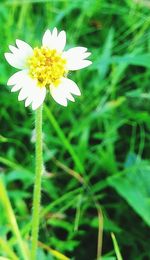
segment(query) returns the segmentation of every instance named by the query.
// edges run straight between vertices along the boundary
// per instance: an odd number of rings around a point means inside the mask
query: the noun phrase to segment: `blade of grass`
[[[117,260],[123,260],[122,256],[121,255],[119,247],[116,239],[114,233],[111,233],[112,240],[113,242],[114,248],[117,258]]]
[[[2,249],[7,255],[9,257],[13,260],[19,260],[19,259],[15,253],[14,253],[10,247],[9,243],[7,242],[9,241],[6,241],[1,238],[0,239],[0,246]]]
[[[77,172],[71,169],[64,164],[60,162],[60,161],[55,158],[53,159],[55,164],[62,169],[67,173],[72,176],[76,179],[82,184],[84,184],[84,180],[81,175]]]
[[[15,163],[9,160],[2,157],[0,157],[0,162],[7,166],[8,166],[13,169],[18,169],[22,170],[22,167],[19,166]]]
[[[51,253],[51,255],[55,256],[57,259],[62,260],[69,260],[71,259],[67,257],[61,253],[51,248],[43,243],[39,241],[38,244],[41,248],[45,249],[46,251]]]
[[[51,123],[58,135],[58,136],[63,143],[65,147],[68,151],[72,157],[72,159],[73,159],[76,166],[79,172],[83,173],[84,172],[84,168],[80,161],[80,160],[76,154],[68,140],[61,129],[61,128],[53,115],[50,110],[51,109],[48,109],[46,105],[44,105],[44,109],[48,118],[49,119]]]
[[[58,206],[63,203],[64,204],[69,200],[71,200],[78,194],[82,192],[83,188],[78,188],[74,190],[64,194],[64,195],[60,197],[56,200],[50,204],[46,207],[41,209],[40,219],[44,218],[51,210],[57,206]],[[29,224],[28,222],[24,228],[23,228],[21,232],[23,235],[27,235],[30,231],[31,226],[31,222],[29,222]]]
[[[12,231],[16,237],[20,250],[21,253],[24,260],[28,260],[28,257],[26,251],[26,247],[25,249],[24,243],[21,236],[18,225],[16,220],[15,215],[12,208],[9,198],[7,194],[7,192],[3,183],[2,179],[0,179],[0,200],[6,213],[6,215],[10,224]]]
[[[4,257],[0,257],[0,260],[12,260]]]
[[[96,205],[97,209],[98,218],[98,222],[99,226],[98,231],[97,248],[97,260],[101,258],[102,250],[103,233],[103,216],[102,211],[99,205]]]
[[[30,171],[25,169],[20,165],[18,165],[18,164],[11,161],[5,158],[0,156],[0,163],[1,163],[11,168],[16,170],[16,169],[21,171],[25,173],[25,172],[29,172],[32,173]]]
[[[82,194],[79,194],[78,196],[78,200],[76,208],[75,222],[74,227],[74,231],[78,231],[79,223],[81,214],[81,210],[82,198]]]

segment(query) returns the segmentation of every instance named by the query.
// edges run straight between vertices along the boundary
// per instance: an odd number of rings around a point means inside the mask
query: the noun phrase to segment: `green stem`
[[[35,260],[36,259],[37,247],[38,242],[39,222],[40,205],[41,195],[41,182],[43,170],[43,165],[42,146],[42,106],[36,110],[35,128],[36,132],[36,163],[35,182],[34,186],[33,203],[33,207],[32,226],[32,236],[31,255],[31,260]]]

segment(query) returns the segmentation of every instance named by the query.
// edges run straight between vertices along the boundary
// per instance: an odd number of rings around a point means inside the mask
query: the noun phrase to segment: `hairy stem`
[[[31,260],[36,260],[37,248],[38,241],[39,225],[39,216],[40,210],[41,190],[41,182],[43,170],[43,163],[42,144],[42,106],[36,110],[35,126],[36,134],[36,159],[35,178],[34,190],[33,199],[33,207],[32,226],[32,236],[31,255]]]

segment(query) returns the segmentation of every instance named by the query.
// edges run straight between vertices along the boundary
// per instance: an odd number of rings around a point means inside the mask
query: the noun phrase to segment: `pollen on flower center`
[[[40,48],[36,47],[33,51],[33,55],[27,60],[27,64],[29,68],[29,73],[32,78],[37,80],[39,86],[42,87],[52,84],[56,86],[60,84],[60,79],[67,74],[66,66],[66,60],[62,58],[61,54],[58,53],[56,49],[51,50],[47,48],[43,47]]]

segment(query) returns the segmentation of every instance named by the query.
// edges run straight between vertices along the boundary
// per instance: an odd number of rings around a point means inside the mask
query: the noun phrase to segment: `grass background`
[[[78,0],[74,1],[66,0],[59,1],[25,0],[0,1],[0,28],[1,32],[0,51],[0,82],[1,86],[0,97],[0,175],[7,190],[20,229],[26,244],[30,245],[30,227],[32,207],[32,197],[34,174],[34,112],[29,108],[24,108],[24,103],[17,101],[17,93],[10,93],[10,88],[6,86],[6,82],[15,69],[11,68],[4,59],[3,53],[8,51],[8,44],[15,44],[16,39],[22,39],[34,46],[40,46],[42,35],[47,28],[51,29],[56,26],[60,30],[64,29],[67,33],[67,48],[75,46],[86,46],[92,53],[91,59],[94,63],[88,68],[75,72],[70,72],[69,77],[76,81],[82,92],[82,97],[77,97],[75,103],[70,103],[66,109],[55,103],[48,93],[43,112],[43,130],[45,173],[42,184],[42,214],[39,238],[40,244],[37,259],[66,259],[61,256],[56,256],[53,251],[43,250],[43,244],[48,246],[62,253],[70,259],[79,260],[91,260],[98,259],[97,252],[101,248],[102,226],[102,219],[104,223],[103,232],[102,260],[126,259],[131,260],[143,260],[150,259],[149,235],[150,217],[150,159],[149,155],[150,145],[150,105],[150,93],[149,89],[150,81],[150,7],[148,1],[120,0]],[[3,202],[3,195],[1,191],[0,204],[0,255],[11,259],[15,259],[9,250],[13,251],[18,257],[18,259],[22,259],[18,249],[18,245],[9,221],[10,216]]]

